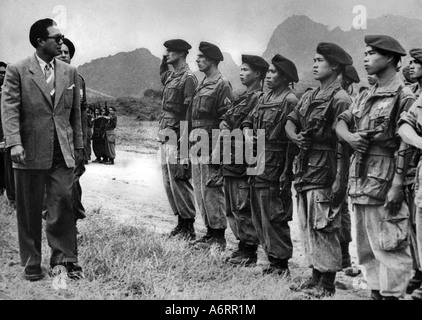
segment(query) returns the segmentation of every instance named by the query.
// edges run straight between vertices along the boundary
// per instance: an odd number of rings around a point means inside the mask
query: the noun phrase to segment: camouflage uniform
[[[341,217],[339,213],[340,205],[336,206],[332,205],[332,193],[331,189],[336,177],[337,169],[336,149],[338,141],[335,131],[338,115],[349,107],[351,100],[348,94],[342,89],[339,81],[335,81],[322,92],[319,87],[305,92],[294,111],[287,118],[295,124],[298,131],[306,130],[311,120],[316,119],[326,112],[325,116],[326,120],[321,128],[312,137],[311,147],[303,161],[306,163],[296,163],[295,174],[295,187],[297,191],[298,215],[308,266],[323,274],[334,274],[342,269],[342,257],[339,236],[340,221]],[[299,167],[306,167],[299,171]]]
[[[292,205],[291,182],[290,180],[287,188],[280,195],[279,180],[285,169],[287,157],[292,157],[292,145],[288,139],[284,129],[288,115],[299,101],[293,92],[288,88],[282,92],[276,95],[271,91],[264,93],[251,113],[244,122],[243,127],[253,128],[254,132],[259,129],[265,129],[265,154],[258,154],[257,162],[265,161],[265,168],[263,173],[253,177],[253,182],[251,190],[252,220],[262,246],[270,261],[276,268],[283,269],[287,268],[287,262],[292,256],[293,249],[288,222],[292,220]],[[292,179],[291,167],[287,172]]]
[[[192,100],[190,117],[192,130],[201,129],[206,131],[209,136],[209,154],[211,157],[212,145],[212,129],[219,129],[219,118],[226,113],[233,99],[232,86],[222,75],[218,70],[216,73],[209,78],[205,78],[195,91]],[[192,176],[195,198],[206,227],[212,229],[224,230],[228,227],[225,212],[225,199],[223,187],[223,178],[220,164],[202,163],[200,162],[196,164],[192,163]],[[192,147],[196,142],[192,142]]]
[[[365,268],[368,285],[371,290],[379,290],[382,296],[388,296],[399,297],[404,295],[410,276],[412,261],[407,239],[409,211],[405,201],[397,214],[393,216],[384,206],[385,200],[393,179],[396,165],[395,154],[400,144],[400,139],[397,134],[397,119],[391,119],[394,99],[400,87],[404,87],[398,97],[398,108],[397,117],[404,111],[408,110],[410,106],[414,101],[414,96],[409,88],[405,87],[401,79],[396,75],[382,88],[377,84],[369,90],[362,92],[351,108],[339,116],[339,120],[344,120],[352,131],[383,128],[383,132],[376,134],[372,139],[365,157],[360,159],[354,153],[349,172],[349,180],[348,193],[354,206],[354,212],[356,224],[356,238],[359,263]],[[362,173],[357,172],[362,165],[364,169]]]
[[[232,231],[236,238],[240,240],[239,249],[250,252],[256,255],[256,251],[259,244],[259,240],[252,222],[250,199],[250,187],[246,173],[247,164],[244,162],[240,164],[235,164],[236,143],[240,141],[232,141],[231,152],[231,164],[223,164],[222,169],[224,180],[224,187],[226,203],[226,216]],[[220,126],[220,129],[227,129],[231,131],[236,129],[240,129],[243,121],[247,116],[256,104],[263,89],[259,88],[244,93],[236,98],[229,110],[221,118],[225,127]],[[245,146],[243,140],[240,142]]]
[[[186,63],[178,72],[167,70],[161,73],[161,80],[164,86],[162,100],[163,110],[163,114],[159,124],[159,136],[163,139],[165,138],[167,130],[171,130],[176,133],[178,140],[180,137],[180,121],[184,121],[186,117],[186,112],[198,81],[189,68]],[[194,219],[196,215],[193,188],[190,179],[190,168],[183,169],[182,165],[174,162],[179,161],[179,150],[177,145],[172,145],[161,140],[162,171],[165,190],[171,207],[174,214],[184,219]],[[182,169],[183,174],[180,173]]]

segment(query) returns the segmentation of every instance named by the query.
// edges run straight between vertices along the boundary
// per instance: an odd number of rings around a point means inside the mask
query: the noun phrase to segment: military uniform
[[[206,243],[212,239],[221,239],[221,248],[225,248],[225,240],[224,233],[227,226],[227,221],[225,211],[225,198],[223,184],[222,168],[220,164],[214,164],[206,162],[198,161],[198,163],[192,163],[192,174],[193,186],[196,200],[207,230],[206,236],[198,241]],[[209,157],[212,153],[212,141],[217,139],[213,135],[212,129],[219,129],[219,118],[226,113],[233,100],[233,95],[231,83],[217,70],[217,71],[205,78],[195,91],[192,100],[189,117],[191,122],[191,127],[194,131],[198,129],[204,130],[208,133],[209,139]],[[223,58],[221,51],[215,45],[205,42],[200,42],[199,49],[204,55],[220,62]],[[197,143],[193,141],[190,146],[192,147]]]
[[[161,141],[162,170],[164,186],[170,206],[174,214],[178,216],[178,226],[172,231],[172,235],[176,235],[186,228],[189,223],[190,236],[194,236],[193,226],[196,212],[193,188],[190,180],[191,176],[190,168],[189,164],[183,165],[180,162],[180,152],[179,147],[170,140],[167,143],[165,139],[167,130],[176,133],[178,141],[181,134],[181,121],[185,121],[188,107],[190,103],[198,81],[186,63],[177,71],[170,71],[167,66],[161,72],[161,81],[164,86],[163,90],[162,101],[163,112],[162,117],[159,123],[159,137]],[[175,50],[186,51],[192,47],[183,40],[175,39],[177,40],[168,40],[163,44],[170,50]]]
[[[396,167],[395,153],[398,149],[401,141],[397,133],[397,123],[399,115],[408,109],[414,101],[414,96],[409,88],[405,87],[399,76],[395,74],[383,87],[379,87],[379,82],[368,91],[362,92],[351,108],[339,116],[339,120],[345,121],[351,131],[381,130],[374,135],[364,156],[357,153],[353,155],[349,173],[349,180],[348,193],[354,206],[354,212],[356,224],[356,238],[359,264],[363,265],[366,271],[366,279],[369,289],[378,291],[384,297],[399,297],[404,295],[409,278],[412,261],[407,240],[409,211],[404,201],[398,213],[393,214],[383,206],[394,176]],[[399,47],[395,53],[402,55],[399,45],[395,40],[389,37],[377,36],[366,36],[365,41],[367,45],[385,50],[393,46]]]
[[[414,277],[409,285],[413,282],[413,288],[407,293],[411,293],[418,288],[420,301],[422,294],[421,276],[422,272],[422,190],[421,186],[422,180],[422,158],[419,158],[418,161],[416,175],[416,180],[414,184],[414,192],[413,203],[409,203],[409,207],[415,206],[412,216],[411,214],[412,232],[411,246],[413,261],[413,268],[416,272]],[[403,112],[399,122],[399,126],[405,123],[409,124],[415,131],[418,135],[422,135],[422,96],[419,97],[407,112]],[[412,202],[412,199],[408,200]]]

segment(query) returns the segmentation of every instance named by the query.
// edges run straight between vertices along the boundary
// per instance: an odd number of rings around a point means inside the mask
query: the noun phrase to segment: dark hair
[[[4,67],[7,68],[7,64],[5,62],[1,61],[0,62],[0,67]]]
[[[261,81],[265,79],[267,71],[261,68],[259,68],[255,66],[245,62],[253,72],[259,72],[260,76],[260,79]]]
[[[63,40],[63,44],[64,44],[68,47],[70,56],[70,59],[72,59],[75,53],[75,47],[73,43],[67,38],[64,38]]]
[[[49,18],[45,19],[39,20],[34,23],[31,27],[30,29],[29,38],[30,42],[34,48],[38,48],[38,43],[37,39],[40,38],[46,40],[49,34],[47,30],[49,27],[57,25],[57,23],[53,20]]]
[[[336,72],[338,73],[336,74],[345,74],[345,65],[343,65],[339,63],[330,57],[323,55],[324,59],[332,66],[337,66],[338,68]]]
[[[387,56],[392,56],[393,58],[393,62],[395,67],[399,66],[398,65],[401,61],[401,56],[397,54],[392,53],[392,52],[377,48],[373,48],[374,50],[375,51],[382,55]]]

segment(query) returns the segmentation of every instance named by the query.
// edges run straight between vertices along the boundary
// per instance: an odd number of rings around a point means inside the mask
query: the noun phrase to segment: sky
[[[30,44],[28,38],[30,26],[37,20],[48,17],[56,20],[65,36],[72,40],[76,47],[76,52],[71,64],[78,66],[98,58],[105,57],[124,51],[132,51],[138,48],[148,48],[156,57],[161,57],[165,49],[162,44],[168,39],[181,38],[189,42],[193,47],[189,55],[188,64],[194,63],[200,41],[207,41],[218,45],[222,51],[230,53],[235,61],[239,64],[242,54],[251,54],[262,55],[273,32],[288,17],[294,15],[306,15],[313,20],[324,24],[330,29],[338,27],[344,30],[350,30],[357,13],[352,10],[357,5],[365,6],[368,19],[375,18],[388,14],[400,15],[411,18],[422,19],[422,0],[340,0],[188,0],[0,0],[1,5],[0,18],[0,60],[12,63],[31,55],[35,50]]]

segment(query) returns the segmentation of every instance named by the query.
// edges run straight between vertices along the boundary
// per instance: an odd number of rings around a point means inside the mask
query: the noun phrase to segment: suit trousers
[[[44,196],[46,190],[46,204],[48,211],[48,215],[46,215],[46,233],[48,244],[51,249],[50,262],[52,265],[65,262],[77,263],[76,245],[76,225],[74,217],[71,199],[72,195],[73,173],[73,168],[68,168],[64,166],[54,166],[48,170],[35,170],[15,169],[16,194],[18,233],[21,263],[22,266],[36,265],[41,263],[42,219],[42,212]]]
[[[85,166],[83,162],[84,161],[80,161],[73,170],[73,175],[74,173],[73,179],[72,194],[72,198],[74,217],[76,220],[78,219],[82,219],[86,218],[85,209],[82,203],[82,189],[80,183],[80,178],[84,173],[86,170]]]
[[[15,201],[16,196],[15,195],[15,182],[14,171],[12,163],[11,154],[11,148],[6,148],[6,150],[4,156],[5,177],[6,193],[7,197],[9,201]]]

